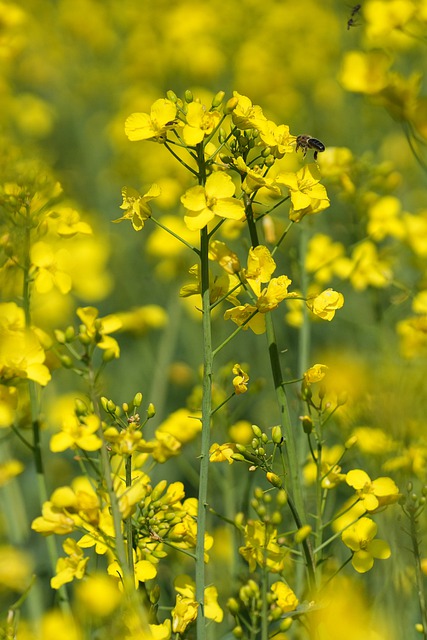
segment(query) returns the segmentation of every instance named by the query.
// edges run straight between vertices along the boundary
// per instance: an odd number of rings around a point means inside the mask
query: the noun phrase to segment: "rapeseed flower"
[[[289,214],[290,221],[299,222],[306,215],[318,213],[329,207],[330,203],[325,187],[320,182],[321,176],[316,163],[304,165],[297,173],[289,172],[279,173],[276,177],[276,183],[288,187],[291,200],[291,206]]]
[[[146,220],[151,217],[152,213],[149,203],[151,199],[158,197],[161,193],[160,187],[156,184],[153,184],[143,196],[137,191],[130,187],[123,187],[122,192],[123,203],[119,207],[127,212],[120,218],[113,221],[114,222],[120,222],[124,220],[130,220],[135,231],[140,231],[144,226]]]
[[[230,176],[224,172],[217,171],[209,176],[206,180],[205,186],[197,186],[189,188],[180,199],[186,210],[186,214],[183,219],[190,230],[199,230],[206,226],[216,216],[223,218],[235,220],[241,220],[244,216],[244,203],[237,199],[232,197],[235,192],[235,186]]]
[[[398,488],[392,479],[388,477],[381,477],[372,481],[366,472],[360,469],[356,469],[349,471],[346,475],[346,480],[347,484],[355,489],[358,497],[368,512],[373,512],[382,507],[397,502],[400,496]]]
[[[341,309],[344,303],[344,298],[342,294],[333,290],[330,287],[318,295],[314,297],[307,299],[307,307],[311,310],[313,314],[325,320],[331,321],[334,317],[336,310]]]
[[[377,532],[377,526],[374,521],[366,517],[362,517],[355,524],[343,531],[342,536],[342,542],[353,551],[352,564],[355,570],[359,573],[364,573],[368,571],[373,567],[374,559],[386,559],[390,557],[391,551],[387,542],[379,539],[374,539]]]
[[[178,125],[175,121],[177,110],[176,104],[169,100],[161,98],[155,101],[151,107],[150,114],[138,112],[132,114],[126,119],[125,126],[125,132],[130,141],[153,140],[163,143],[169,130],[174,128]]]

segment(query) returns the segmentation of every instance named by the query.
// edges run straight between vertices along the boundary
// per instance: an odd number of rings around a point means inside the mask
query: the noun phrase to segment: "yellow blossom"
[[[308,299],[306,303],[308,308],[312,311],[313,314],[325,320],[331,321],[333,319],[336,310],[342,308],[344,302],[344,298],[342,294],[333,290],[334,289],[329,288],[313,298]]]
[[[320,184],[321,175],[316,163],[312,163],[303,166],[298,172],[294,173],[289,172],[285,173],[281,173],[276,176],[276,183],[284,185],[288,187],[291,200],[291,208],[289,214],[289,218],[295,222],[299,222],[304,216],[319,213],[330,206],[330,202],[325,187]]]
[[[160,187],[156,184],[152,184],[148,191],[144,195],[140,195],[138,191],[130,187],[123,187],[122,192],[123,202],[120,208],[125,210],[125,214],[121,217],[113,221],[117,223],[126,220],[130,220],[134,229],[139,232],[144,226],[146,220],[151,217],[152,212],[149,202],[154,198],[158,197],[161,193]]]
[[[312,384],[321,381],[325,377],[328,366],[321,364],[315,364],[304,372],[303,377],[306,384]]]
[[[254,128],[259,129],[261,124],[266,121],[265,117],[260,106],[252,104],[251,100],[247,97],[238,93],[237,91],[233,91],[233,96],[238,99],[238,101],[232,112],[232,118],[234,125],[243,130]]]
[[[340,74],[340,81],[346,90],[356,92],[368,94],[376,94],[386,87],[388,80],[388,70],[391,64],[391,58],[382,51],[377,50],[366,53],[359,51],[351,51],[344,54],[342,68]]]
[[[363,504],[367,512],[373,512],[382,507],[396,502],[399,498],[399,489],[391,478],[387,477],[381,477],[372,481],[366,472],[360,469],[356,469],[349,471],[346,475],[346,481],[348,485],[354,488],[359,499]]]
[[[95,414],[78,417],[75,415],[68,416],[64,421],[60,432],[53,435],[50,442],[50,449],[54,452],[60,452],[70,448],[75,448],[77,447],[86,451],[95,451],[101,448],[102,444],[102,440],[96,433],[100,426],[100,419]]]
[[[271,573],[278,573],[283,570],[286,557],[287,551],[280,546],[277,541],[277,531],[270,526],[259,521],[250,520],[245,527],[245,546],[239,547],[239,552],[249,564],[249,571],[253,574],[257,565],[261,567],[266,567]]]
[[[280,609],[284,613],[288,612],[293,611],[297,608],[299,602],[297,598],[291,588],[284,582],[280,581],[271,584],[271,590],[273,593],[275,598],[274,602]]]
[[[222,218],[240,220],[244,215],[244,207],[243,202],[233,197],[235,190],[235,186],[230,176],[225,173],[218,171],[209,176],[206,180],[205,186],[198,186],[192,187],[181,197],[181,201],[186,210],[186,214],[183,219],[190,230],[199,230],[206,226],[216,215]]]
[[[103,318],[98,318],[99,312],[95,307],[86,307],[77,309],[76,313],[84,325],[86,333],[92,340],[96,340],[96,345],[101,349],[106,350],[110,350],[116,358],[120,356],[120,349],[117,341],[108,334],[120,329],[122,325],[120,319],[114,315],[110,315]]]
[[[211,462],[221,462],[226,461],[231,465],[234,461],[233,456],[236,451],[235,443],[225,443],[221,445],[217,443],[213,443],[209,450],[209,458]]]
[[[247,384],[249,380],[248,373],[244,372],[239,364],[234,364],[232,371],[235,376],[233,380],[233,384],[236,395],[244,393],[247,391]]]
[[[75,579],[81,579],[84,575],[89,558],[84,556],[83,552],[74,540],[68,537],[64,542],[62,546],[68,557],[64,558],[59,558],[56,564],[56,575],[51,579],[50,584],[53,589],[58,589],[65,584],[71,582]]]
[[[288,293],[288,288],[292,281],[287,276],[283,275],[276,278],[272,278],[265,289],[262,290],[256,302],[256,306],[260,313],[266,313],[277,308],[280,302],[289,297],[295,297],[296,293]]]
[[[243,330],[246,330],[250,327],[255,334],[261,334],[265,332],[265,320],[262,314],[258,313],[257,307],[249,304],[240,305],[227,310],[224,314],[224,320],[230,319],[239,326],[242,326]]]
[[[171,101],[167,99],[158,99],[153,104],[151,108],[150,114],[138,112],[130,115],[125,122],[125,132],[130,141],[134,141],[155,139],[160,142],[164,142],[168,130],[176,126],[175,118],[177,109],[175,104]]]
[[[199,143],[217,127],[221,119],[221,115],[218,111],[214,110],[207,111],[205,106],[197,102],[192,102],[187,106],[186,123],[183,128],[182,132],[182,136],[186,144],[190,146],[193,146]]]
[[[374,539],[377,532],[377,525],[370,518],[362,517],[355,524],[343,531],[342,536],[342,540],[346,546],[350,548],[353,552],[352,559],[352,564],[355,570],[360,573],[364,573],[370,570],[374,563],[374,559],[386,559],[390,557],[391,553],[388,543],[382,540]]]
[[[117,587],[117,581],[104,573],[96,573],[86,577],[84,581],[80,582],[76,587],[76,596],[80,606],[84,612],[101,618],[109,616],[119,605],[123,595]]]
[[[69,293],[72,286],[72,280],[70,275],[65,269],[67,252],[63,249],[56,250],[47,242],[39,241],[32,245],[30,253],[31,261],[36,271],[34,286],[39,293],[49,293],[55,287],[63,294]]]

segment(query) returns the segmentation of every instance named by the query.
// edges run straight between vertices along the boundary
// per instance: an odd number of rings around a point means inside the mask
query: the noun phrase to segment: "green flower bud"
[[[184,98],[187,103],[190,103],[194,101],[194,99],[192,91],[188,90],[186,90],[184,94]]]
[[[224,114],[228,114],[232,113],[238,104],[239,100],[237,96],[234,96],[228,100],[225,105],[224,110]]]
[[[282,516],[279,511],[274,511],[271,517],[271,523],[275,525],[277,525],[281,524],[282,520]]]
[[[147,412],[147,418],[150,419],[155,416],[156,412],[156,411],[155,407],[153,403],[151,403],[148,405]]]
[[[257,437],[257,438],[261,438],[262,434],[262,432],[260,428],[255,424],[252,425],[252,430]]]
[[[244,633],[243,628],[239,625],[232,630],[232,632],[233,636],[238,639],[240,639],[244,637]]]
[[[219,91],[214,97],[212,101],[212,106],[213,108],[217,108],[222,102],[225,96],[225,92],[223,91]]]
[[[233,453],[231,457],[232,457],[233,460],[240,461],[244,461],[245,459],[245,458],[242,454],[238,453]]]
[[[66,342],[66,337],[64,332],[60,330],[55,330],[54,333],[56,339],[59,344],[65,344]]]
[[[141,404],[143,399],[143,395],[141,392],[137,392],[139,393],[136,393],[133,399],[132,403],[134,407],[139,407]]]
[[[295,533],[294,538],[294,539],[296,543],[300,543],[306,539],[310,534],[313,528],[309,525],[304,525]]]
[[[228,609],[232,615],[237,615],[240,609],[239,604],[236,598],[230,597],[227,601],[226,605]]]
[[[122,402],[122,408],[125,414],[126,412],[126,415],[129,411],[129,407],[128,403],[124,402],[123,404]]]
[[[91,339],[89,335],[86,333],[85,328],[84,328],[83,332],[79,333],[78,338],[81,344],[85,345],[89,345],[91,343]]]
[[[88,410],[87,406],[86,405],[83,401],[78,398],[75,401],[75,409],[76,415],[86,415]]]
[[[283,439],[281,429],[281,427],[277,425],[272,428],[272,439],[273,443],[279,445],[282,443]]]
[[[110,413],[114,413],[116,409],[116,406],[114,402],[110,399],[107,403],[107,411]]]
[[[108,402],[109,402],[107,398],[103,396],[100,399],[101,405],[104,410],[104,411],[108,412]]]
[[[288,617],[281,622],[279,628],[280,630],[286,632],[291,626],[293,622],[293,621],[292,617]]]
[[[275,161],[275,159],[273,155],[269,155],[265,160],[265,165],[268,167],[270,167],[274,165]]]
[[[276,504],[279,506],[285,506],[287,502],[288,498],[286,491],[283,489],[281,489],[276,495]]]
[[[65,331],[65,336],[66,342],[71,342],[74,340],[75,336],[75,331],[74,327],[70,325],[70,326],[67,327]]]
[[[102,358],[103,362],[110,362],[116,358],[116,353],[114,349],[108,349],[103,351],[103,355]]]
[[[281,618],[282,612],[280,608],[278,607],[274,607],[276,608],[272,609],[270,614],[271,618],[272,621],[276,621],[280,619]]]
[[[169,100],[174,103],[176,103],[178,99],[177,96],[174,91],[170,90],[168,90],[166,94],[168,100]]]
[[[262,433],[261,440],[261,441],[263,444],[267,444],[268,442],[268,437],[266,433]]]
[[[304,432],[308,435],[312,433],[313,429],[313,422],[310,416],[306,415],[299,418],[301,419]]]
[[[265,455],[265,451],[264,447],[258,447],[257,452],[257,453],[259,456],[263,456]]]
[[[167,486],[167,481],[165,480],[161,480],[156,486],[153,490],[151,494],[151,502],[153,505],[153,502],[157,501],[164,492]]]
[[[282,481],[278,475],[272,472],[267,472],[266,474],[266,478],[271,484],[277,488],[281,488],[282,484]]]
[[[66,355],[62,355],[61,357],[60,355],[60,361],[63,367],[67,369],[71,369],[73,366],[73,361],[70,356]]]

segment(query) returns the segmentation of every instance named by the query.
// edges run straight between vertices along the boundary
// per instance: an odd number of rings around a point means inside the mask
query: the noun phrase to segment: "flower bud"
[[[151,603],[151,604],[155,604],[159,601],[160,595],[160,589],[159,585],[156,584],[151,590],[149,595],[149,599]]]
[[[64,332],[60,330],[55,330],[54,333],[56,340],[59,344],[65,344],[66,340],[66,337]]]
[[[72,342],[75,338],[75,331],[74,327],[70,325],[70,326],[67,327],[65,331],[65,338],[66,342]]]
[[[133,399],[132,403],[134,407],[139,407],[141,404],[143,399],[143,395],[141,392],[137,392],[139,393],[136,393]]]
[[[277,506],[285,506],[288,500],[288,497],[286,492],[283,488],[277,493],[276,498],[276,502]]]
[[[278,424],[272,428],[272,439],[273,443],[279,445],[282,443],[283,439],[282,435],[281,428]]]
[[[239,604],[236,598],[230,597],[227,601],[226,605],[228,609],[232,615],[236,615],[239,611]]]
[[[259,438],[262,436],[262,432],[260,428],[256,425],[252,425],[252,427],[251,427],[254,434],[256,436]]]
[[[75,411],[77,415],[84,415],[87,413],[88,409],[86,405],[81,399],[77,398],[75,401]]]
[[[129,411],[129,407],[128,403],[124,402],[123,404],[122,402],[122,408],[124,412],[124,413],[128,413]]]
[[[149,403],[147,410],[147,418],[150,419],[155,416],[156,412],[156,411],[155,407],[153,403]]]
[[[225,96],[225,92],[223,91],[219,91],[214,97],[212,101],[212,106],[213,108],[217,108],[222,102]]]
[[[299,418],[301,419],[304,432],[308,435],[312,433],[313,429],[313,422],[311,417],[307,415],[303,416]]]
[[[73,366],[73,361],[70,356],[66,355],[62,355],[61,357],[60,355],[60,361],[62,366],[67,369],[71,369]]]
[[[272,472],[267,472],[266,474],[266,478],[270,484],[271,484],[277,488],[281,488],[282,484],[282,481],[278,475]]]
[[[113,349],[105,349],[103,353],[102,359],[104,363],[110,362],[116,358],[116,351]]]
[[[234,96],[228,100],[225,105],[224,110],[224,114],[228,114],[232,113],[238,104],[239,100],[237,96]]]
[[[178,99],[176,94],[174,91],[170,90],[168,90],[166,94],[168,100],[169,100],[174,103],[176,103]]]
[[[116,406],[114,402],[110,399],[107,403],[107,411],[111,413],[114,413],[116,409]]]
[[[309,525],[304,525],[295,533],[294,538],[294,539],[296,543],[300,543],[306,539],[310,534],[313,528]]]
[[[244,638],[243,637],[244,635],[243,628],[239,625],[235,627],[234,628],[232,631],[233,636],[238,639]]]
[[[188,90],[186,90],[184,94],[184,98],[187,103],[190,103],[194,101],[194,99],[192,91]]]

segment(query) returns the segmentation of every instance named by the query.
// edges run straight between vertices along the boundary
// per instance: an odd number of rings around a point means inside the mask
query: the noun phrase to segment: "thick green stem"
[[[205,582],[204,544],[205,540],[207,503],[210,435],[210,426],[212,407],[212,375],[213,361],[211,327],[208,252],[208,234],[206,226],[201,232],[201,278],[203,319],[203,353],[204,357],[203,370],[202,432],[201,443],[197,525],[196,562],[196,600],[199,604],[199,608],[197,620],[197,640],[203,640],[205,636],[204,598]]]

